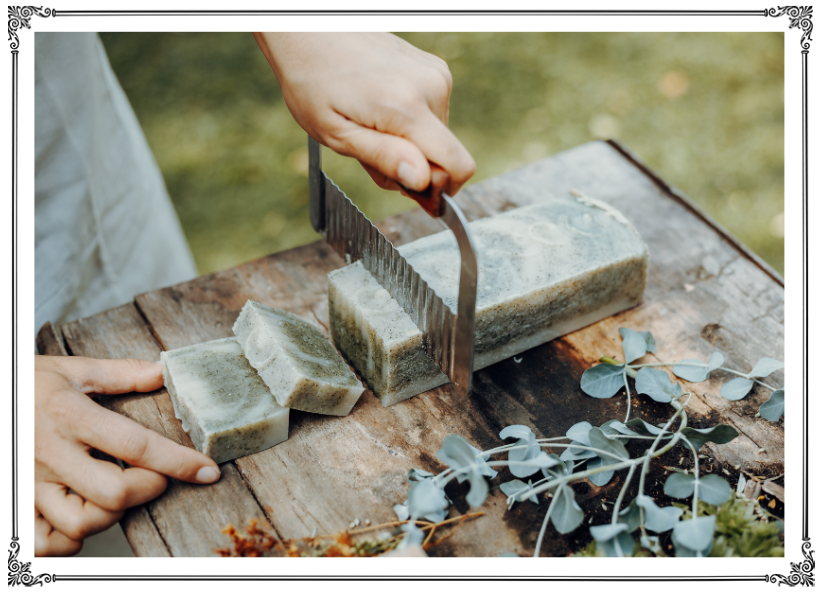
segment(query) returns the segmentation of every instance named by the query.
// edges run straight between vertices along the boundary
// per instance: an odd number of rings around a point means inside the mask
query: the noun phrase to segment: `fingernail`
[[[407,187],[414,189],[420,184],[421,180],[420,176],[413,166],[409,163],[403,160],[398,167],[398,180]]]
[[[196,476],[196,480],[200,483],[212,483],[218,480],[220,476],[220,471],[216,468],[208,466],[203,466],[198,472]]]

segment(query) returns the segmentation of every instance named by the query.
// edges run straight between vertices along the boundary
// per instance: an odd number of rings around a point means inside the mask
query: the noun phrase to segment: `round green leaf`
[[[624,384],[623,375],[625,368],[623,365],[616,365],[601,363],[585,371],[581,378],[581,387],[584,392],[590,396],[601,399],[610,398],[616,394]]]
[[[589,438],[589,432],[593,426],[588,421],[583,421],[575,424],[565,433],[567,437],[572,440],[583,444],[587,446],[591,445]]]
[[[592,447],[620,457],[626,459],[630,458],[628,452],[623,444],[618,440],[608,438],[599,427],[593,427],[589,432],[589,437]],[[605,454],[597,454],[608,464],[612,464],[619,461],[612,456]]]
[[[601,487],[609,483],[614,475],[614,471],[605,471],[603,472],[594,474],[589,476],[589,480],[595,485]],[[613,464],[611,463],[605,463],[600,457],[596,457],[589,460],[586,466],[587,470],[595,469],[599,468],[605,464]]]
[[[556,496],[560,496],[552,513],[551,520],[559,534],[565,534],[574,530],[582,521],[584,517],[584,513],[575,500],[573,490],[565,484],[561,484],[554,494]]]
[[[657,506],[651,497],[644,495],[636,497],[636,504],[644,509],[645,517],[645,527],[653,532],[662,533],[672,529],[678,523],[680,516],[684,513],[682,509],[671,506],[661,508]]]
[[[629,364],[641,357],[647,352],[647,343],[644,335],[636,332],[630,329],[621,328],[620,332],[623,338],[623,349],[625,362]]]
[[[590,527],[590,532],[593,538],[599,542],[605,542],[612,539],[618,535],[618,534],[627,530],[627,525],[623,523],[618,523],[616,524],[607,524]]]
[[[765,377],[775,371],[784,367],[784,363],[767,357],[763,357],[757,362],[752,370],[746,377],[749,378]]]
[[[715,516],[711,515],[678,522],[674,527],[672,535],[673,541],[691,551],[703,553],[707,553],[711,548],[713,539],[715,520]]]
[[[681,434],[689,440],[696,450],[700,448],[705,443],[710,441],[715,443],[722,444],[728,443],[738,436],[739,432],[732,426],[725,424],[720,424],[711,428],[697,429],[688,427],[681,429]]]
[[[672,473],[667,479],[664,485],[664,492],[668,495],[680,499],[689,497],[694,494],[696,481],[693,475],[681,473]]]
[[[632,532],[638,528],[640,524],[640,510],[636,503],[636,500],[632,500],[632,502],[625,508],[619,512],[618,521],[627,525],[627,532]]]
[[[721,390],[721,395],[728,400],[736,401],[745,397],[749,392],[753,386],[754,382],[745,378],[737,377],[724,384]]]
[[[698,482],[698,497],[705,502],[716,506],[724,503],[731,497],[732,493],[731,487],[724,479],[717,475],[712,474],[708,474],[701,477]]]
[[[706,380],[708,376],[708,367],[706,363],[695,359],[686,359],[673,366],[673,373],[680,378],[681,378],[690,382],[701,382]]]
[[[772,422],[777,422],[784,414],[784,389],[780,389],[773,392],[769,400],[762,404],[759,409],[760,416]]]
[[[640,369],[636,378],[635,386],[638,392],[644,394],[648,395],[657,402],[668,403],[681,395],[681,388],[679,384],[672,383],[667,373],[661,370],[645,367]]]

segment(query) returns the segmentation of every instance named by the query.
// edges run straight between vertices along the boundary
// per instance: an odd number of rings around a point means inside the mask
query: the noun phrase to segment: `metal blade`
[[[320,169],[320,145],[310,138],[310,207],[312,224],[337,253],[349,263],[361,260],[364,266],[404,309],[423,334],[423,342],[427,353],[464,395],[470,393],[473,364],[474,324],[477,282],[477,263],[474,247],[464,214],[449,196],[443,195],[446,205],[443,220],[452,231],[457,239],[461,257],[460,279],[456,317],[452,312],[389,241],[335,184]]]

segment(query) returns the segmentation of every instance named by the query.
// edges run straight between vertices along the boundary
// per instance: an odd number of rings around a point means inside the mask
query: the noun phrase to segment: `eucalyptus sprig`
[[[676,556],[701,557],[710,555],[716,536],[716,512],[705,511],[705,504],[718,508],[732,498],[732,489],[725,480],[714,474],[700,475],[698,450],[708,442],[725,445],[739,434],[733,426],[722,424],[700,429],[689,427],[686,409],[692,394],[671,381],[666,373],[651,366],[672,365],[676,376],[691,382],[703,381],[713,370],[725,370],[753,383],[782,366],[780,362],[763,357],[747,375],[722,367],[723,355],[716,352],[707,363],[692,359],[670,364],[631,364],[647,353],[655,352],[656,344],[652,333],[621,329],[625,362],[601,357],[601,363],[584,372],[580,385],[589,396],[610,398],[624,385],[631,404],[628,378],[634,378],[636,390],[672,407],[673,413],[667,421],[656,426],[638,418],[630,419],[631,405],[624,421],[612,419],[597,427],[583,420],[570,427],[564,436],[539,439],[527,425],[508,426],[499,433],[501,440],[516,440],[482,452],[456,434],[447,435],[437,456],[448,468],[437,475],[414,468],[407,473],[410,486],[407,501],[394,507],[400,521],[409,519],[401,546],[421,541],[422,535],[416,525],[420,518],[434,522],[444,520],[451,502],[443,490],[450,481],[469,482],[470,488],[465,500],[474,508],[484,504],[490,488],[487,480],[496,478],[496,467],[506,466],[516,479],[500,483],[509,511],[518,501],[540,504],[545,494],[551,498],[539,531],[534,556],[538,556],[550,523],[559,534],[571,533],[581,525],[584,517],[571,485],[586,479],[599,487],[609,483],[617,471],[626,470],[626,477],[615,502],[610,522],[589,527],[594,543],[586,552],[609,556],[665,555],[659,537],[670,532]],[[693,498],[690,512],[676,505],[661,507],[644,491],[651,460],[668,452],[679,443],[695,457],[693,473],[672,472],[663,486],[666,494],[677,499]],[[626,500],[627,491],[635,475],[639,476],[639,493],[633,500]],[[633,458],[624,444],[631,441],[643,451]],[[761,415],[769,419],[777,413],[769,411],[768,403],[761,407]],[[782,389],[772,389],[779,397],[782,402]],[[490,460],[495,455],[505,455],[506,459]],[[746,385],[729,389],[738,393]]]
[[[696,383],[705,381],[713,371],[718,370],[737,376],[723,385],[720,395],[729,400],[737,401],[749,394],[755,383],[771,391],[771,398],[760,406],[758,415],[775,423],[784,413],[784,389],[773,387],[759,380],[784,367],[783,362],[763,356],[748,374],[723,366],[725,359],[721,352],[714,352],[706,362],[694,358],[675,362],[632,364],[647,353],[655,353],[656,344],[651,332],[639,332],[626,328],[619,328],[623,342],[624,361],[620,362],[609,356],[600,357],[601,363],[585,371],[581,379],[581,387],[586,394],[599,399],[612,398],[623,386],[629,399],[626,421],[631,417],[631,393],[628,382],[629,377],[635,379],[635,386],[638,392],[649,396],[656,401],[665,403],[680,396],[681,388],[679,384],[671,383],[666,373],[654,368],[661,367],[671,367],[675,376],[689,382]]]

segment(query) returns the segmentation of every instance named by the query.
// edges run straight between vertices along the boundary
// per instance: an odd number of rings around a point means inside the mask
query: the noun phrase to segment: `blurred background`
[[[783,109],[783,33],[402,33],[400,37],[448,62],[454,79],[449,126],[472,154],[478,166],[471,184],[595,139],[616,138],[637,154],[665,180],[679,189],[783,274]],[[109,59],[138,116],[161,169],[201,274],[217,271],[257,257],[317,240],[308,218],[306,133],[293,121],[269,66],[250,33],[101,33]],[[373,221],[416,207],[410,199],[378,189],[357,162],[324,150],[324,169]]]

